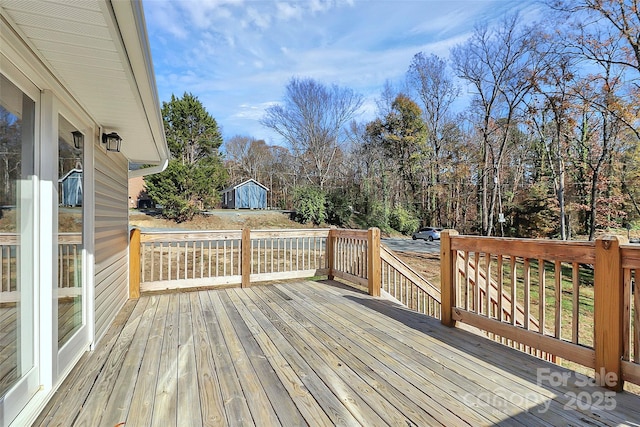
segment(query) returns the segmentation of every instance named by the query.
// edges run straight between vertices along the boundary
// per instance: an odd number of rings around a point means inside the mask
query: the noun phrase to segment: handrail
[[[382,287],[384,291],[398,301],[414,311],[431,316],[440,319],[441,303],[440,305],[441,295],[440,290],[423,277],[411,267],[398,257],[390,249],[382,244],[380,254],[382,262]]]
[[[615,390],[621,390],[624,379],[640,383],[640,365],[629,359],[631,330],[637,331],[638,322],[629,320],[631,301],[637,301],[640,309],[640,297],[632,292],[636,269],[640,267],[640,247],[621,244],[625,239],[605,236],[593,242],[563,242],[539,240],[458,236],[454,230],[446,230],[441,233],[442,312],[442,323],[452,327],[458,322],[469,324],[496,336],[501,340],[516,343],[525,350],[530,349],[567,359],[595,369],[597,380]],[[594,318],[592,326],[581,322],[580,307],[581,293],[586,279],[593,284]],[[505,315],[504,299],[485,298],[495,290],[497,296],[505,294],[522,307],[522,313],[516,313],[515,307],[511,307],[511,315]],[[570,316],[570,332],[563,334],[563,313]],[[579,338],[579,331],[584,328],[592,334],[592,338]],[[538,305],[537,315],[531,308],[534,298]],[[571,306],[567,314],[563,301]],[[469,263],[473,253],[474,264]],[[483,298],[481,287],[485,290]]]

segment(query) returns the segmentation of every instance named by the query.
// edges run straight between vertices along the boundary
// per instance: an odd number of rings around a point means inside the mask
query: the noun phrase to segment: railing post
[[[595,245],[594,290],[594,339],[595,361],[595,376],[598,384],[616,391],[623,391],[623,382],[621,370],[621,361],[623,350],[623,282],[620,249],[621,240],[625,243],[626,239],[613,236],[605,236],[596,240]]]
[[[455,321],[452,316],[454,308],[456,304],[457,263],[457,251],[451,250],[451,236],[455,236],[459,233],[454,230],[445,230],[441,232],[441,242],[440,240],[441,253],[441,323],[450,327],[455,326]]]
[[[241,287],[244,288],[250,287],[251,259],[251,236],[249,228],[242,228],[241,251]]]
[[[335,234],[336,232],[334,227],[329,230],[326,242],[326,251],[328,274],[328,280],[334,280],[334,252]]]
[[[380,230],[377,228],[369,228],[367,233],[368,255],[368,265],[367,274],[369,295],[376,297],[380,297],[381,281],[381,268],[380,245]]]
[[[130,230],[129,253],[129,298],[136,299],[140,297],[140,276],[141,254],[140,229],[134,228]]]

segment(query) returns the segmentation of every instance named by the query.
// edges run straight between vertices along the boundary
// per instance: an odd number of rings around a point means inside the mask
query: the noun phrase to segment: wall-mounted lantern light
[[[84,141],[84,135],[79,131],[74,131],[72,132],[73,142],[75,149],[79,149],[83,147]]]
[[[120,152],[122,139],[116,132],[112,132],[108,134],[104,133],[102,135],[102,143],[106,145],[106,149],[109,151]]]

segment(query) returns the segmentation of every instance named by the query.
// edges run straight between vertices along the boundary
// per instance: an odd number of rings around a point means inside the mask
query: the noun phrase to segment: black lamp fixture
[[[107,151],[120,152],[122,139],[116,132],[112,132],[108,134],[104,133],[102,135],[102,143],[106,145]]]
[[[79,131],[74,131],[72,132],[73,142],[75,149],[79,149],[83,146],[84,140],[84,135]]]

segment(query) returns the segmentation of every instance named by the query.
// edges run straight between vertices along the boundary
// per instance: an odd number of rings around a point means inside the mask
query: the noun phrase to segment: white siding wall
[[[106,153],[98,148],[95,155],[95,334],[96,342],[100,340],[117,313],[128,298],[128,162],[121,154],[112,152]]]

